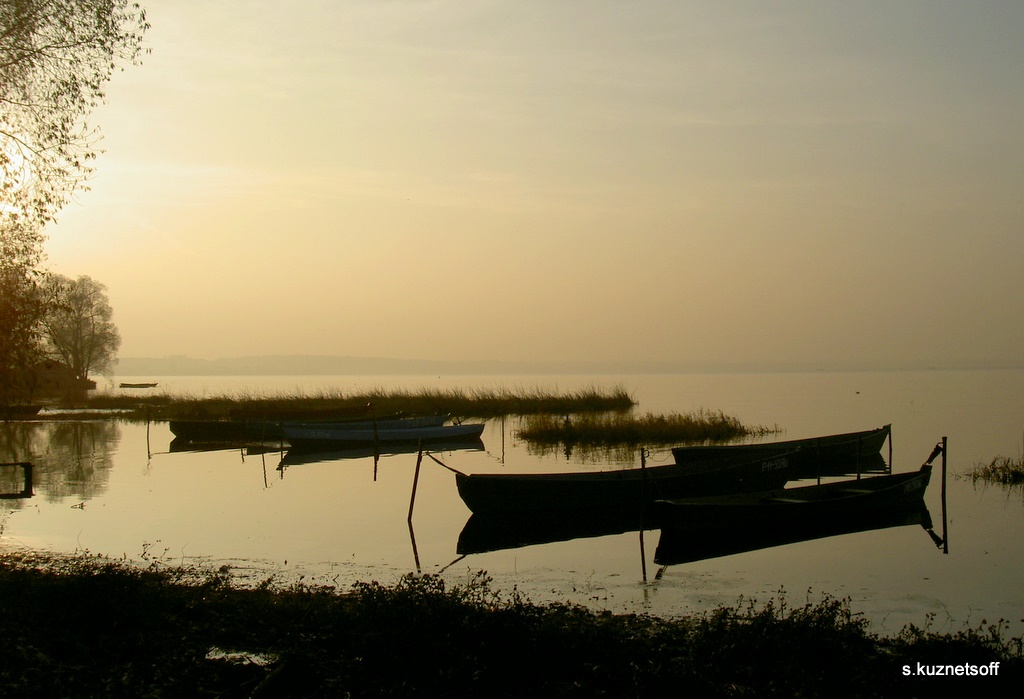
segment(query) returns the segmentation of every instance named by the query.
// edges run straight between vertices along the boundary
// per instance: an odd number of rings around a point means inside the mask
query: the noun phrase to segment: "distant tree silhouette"
[[[51,275],[46,283],[55,302],[43,320],[46,340],[51,356],[69,367],[78,380],[87,380],[90,372],[108,372],[116,361],[116,357],[121,341],[119,333],[112,320],[113,312],[106,295],[106,287],[87,276],[80,276],[76,281],[60,275]]]

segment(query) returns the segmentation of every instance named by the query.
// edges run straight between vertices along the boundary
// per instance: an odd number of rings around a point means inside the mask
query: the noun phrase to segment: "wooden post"
[[[943,553],[948,555],[949,549],[948,545],[947,512],[946,507],[947,501],[946,497],[947,475],[947,436],[942,436],[942,474],[941,497],[941,504],[943,519]]]
[[[421,566],[414,532],[413,521],[412,522],[415,501],[423,453],[422,441],[420,440],[414,476],[413,486],[411,495],[407,521],[417,574],[421,573]]]
[[[645,552],[644,529],[646,517],[647,487],[646,460],[646,449],[641,446],[641,462],[642,482],[641,501],[640,505],[641,509],[641,527],[639,535],[642,573],[642,579],[643,583],[647,584],[646,554]]]
[[[642,526],[639,534],[640,538],[640,547],[642,571],[642,582],[646,584],[648,581],[647,575],[646,560],[645,550],[644,531]]]
[[[411,525],[412,520],[420,471],[423,455],[422,441],[420,442],[419,447],[414,476],[414,479],[408,514],[408,521]]]
[[[33,484],[32,475],[33,464],[29,462],[14,462],[10,463],[2,463],[0,466],[10,467],[15,469],[21,467],[23,471],[23,487],[20,493],[0,493],[0,499],[12,499],[29,498],[33,496]]]

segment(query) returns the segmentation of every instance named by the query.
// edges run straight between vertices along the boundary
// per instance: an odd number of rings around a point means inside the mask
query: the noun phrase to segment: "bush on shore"
[[[996,697],[1004,679],[1020,678],[1024,663],[1020,638],[1005,639],[1002,623],[948,635],[910,627],[892,639],[876,637],[847,601],[830,598],[789,609],[784,598],[761,605],[746,603],[679,620],[592,612],[568,604],[537,606],[515,594],[506,599],[493,590],[482,572],[463,585],[448,586],[439,575],[407,576],[395,585],[360,583],[348,592],[298,585],[276,590],[268,583],[252,589],[235,588],[226,569],[196,578],[194,571],[136,569],[102,559],[78,558],[42,569],[36,562],[0,557],[0,684],[6,696],[150,696],[299,697],[396,696],[498,697],[539,696],[915,696],[931,692],[939,678],[904,677],[903,668],[919,662],[986,665],[1000,662],[999,677],[972,677],[974,690]]]

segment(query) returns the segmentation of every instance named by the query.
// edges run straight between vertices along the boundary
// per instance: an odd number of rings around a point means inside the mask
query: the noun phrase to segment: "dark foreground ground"
[[[10,553],[0,557],[0,697],[352,697],[373,696],[514,697],[530,696],[691,697],[804,696],[929,697],[966,689],[981,697],[1018,695],[1024,670],[1020,639],[1004,639],[999,624],[952,634],[934,634],[910,626],[895,638],[876,638],[845,601],[831,599],[790,609],[784,600],[726,608],[684,621],[593,613],[570,606],[537,606],[521,599],[498,597],[483,574],[471,585],[449,588],[435,576],[407,577],[391,588],[368,582],[345,592],[296,586],[285,590],[235,588],[226,571],[198,576],[190,571],[140,571],[102,559],[40,560]],[[939,665],[948,676],[917,676],[917,672],[935,672]]]

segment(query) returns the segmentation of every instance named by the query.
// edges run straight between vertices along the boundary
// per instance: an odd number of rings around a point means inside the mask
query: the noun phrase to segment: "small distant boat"
[[[876,429],[793,440],[774,442],[732,445],[701,445],[672,448],[672,452],[677,464],[684,464],[722,458],[744,459],[763,458],[775,453],[786,453],[799,450],[794,464],[801,478],[831,475],[841,475],[854,472],[885,472],[887,468],[879,453],[886,440],[891,438],[891,424]]]
[[[291,445],[303,448],[323,446],[335,444],[377,444],[427,442],[441,442],[462,439],[479,439],[484,431],[485,424],[471,424],[407,427],[403,426],[387,427],[376,426],[368,428],[296,426],[287,424],[281,425],[284,438]]]
[[[138,383],[126,382],[122,382],[118,384],[120,388],[136,389],[153,388],[157,386],[159,382],[144,382]]]
[[[458,493],[473,513],[521,512],[533,510],[576,509],[617,507],[631,508],[660,499],[779,488],[792,478],[792,452],[742,461],[720,459],[685,465],[674,464],[614,471],[526,474],[456,474]]]

